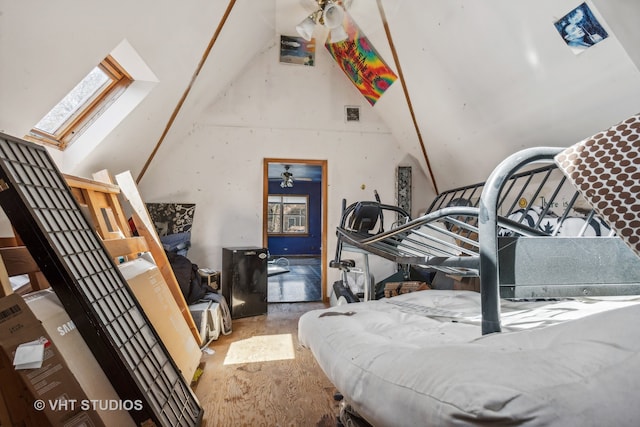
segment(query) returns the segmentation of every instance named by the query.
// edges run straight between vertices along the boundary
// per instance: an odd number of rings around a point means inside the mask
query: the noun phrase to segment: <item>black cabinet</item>
[[[223,249],[221,279],[221,291],[228,303],[232,318],[238,318],[258,315],[267,313],[267,260],[268,256],[266,248],[252,247],[232,247]]]

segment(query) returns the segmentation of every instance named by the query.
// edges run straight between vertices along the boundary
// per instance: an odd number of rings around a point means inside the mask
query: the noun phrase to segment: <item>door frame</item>
[[[326,291],[327,279],[327,236],[328,216],[327,201],[328,183],[327,174],[328,164],[327,160],[303,159],[275,158],[263,158],[263,222],[262,227],[263,243],[263,247],[268,247],[267,223],[268,219],[268,202],[269,186],[268,167],[270,163],[302,164],[316,166],[320,166],[322,175],[321,182],[321,281],[321,297],[323,302],[328,302],[328,296]]]

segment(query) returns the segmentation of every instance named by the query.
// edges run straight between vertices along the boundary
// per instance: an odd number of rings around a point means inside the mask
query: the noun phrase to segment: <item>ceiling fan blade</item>
[[[308,177],[296,177],[295,175],[292,177],[294,181],[308,181],[310,182],[314,180],[313,179]],[[267,180],[272,181],[282,181],[282,177],[271,177]]]

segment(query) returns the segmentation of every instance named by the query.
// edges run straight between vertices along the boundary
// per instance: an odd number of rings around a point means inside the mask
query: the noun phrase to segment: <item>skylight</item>
[[[64,123],[68,120],[84,105],[97,96],[105,85],[113,80],[97,66],[74,88],[50,111],[36,124],[35,128],[47,133],[53,134],[61,128]]]
[[[100,64],[95,67],[57,104],[35,125],[28,136],[39,141],[56,146],[60,149],[64,149],[91,123],[117,98],[132,81],[131,77],[127,73],[112,57],[108,55]]]

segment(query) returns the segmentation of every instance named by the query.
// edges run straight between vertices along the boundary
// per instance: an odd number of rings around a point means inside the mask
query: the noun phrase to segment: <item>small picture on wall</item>
[[[579,54],[588,48],[607,38],[608,34],[595,17],[589,7],[586,3],[582,3],[559,20],[554,24],[557,30],[567,44],[575,54]]]
[[[314,66],[315,60],[315,38],[308,41],[300,37],[281,35],[280,48],[280,62],[308,66]]]
[[[358,106],[345,106],[345,120],[348,122],[359,122],[360,120],[360,107]]]

